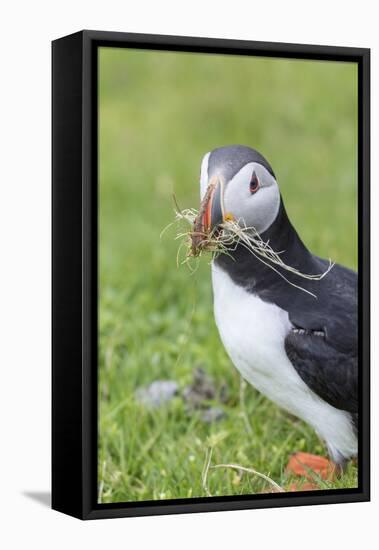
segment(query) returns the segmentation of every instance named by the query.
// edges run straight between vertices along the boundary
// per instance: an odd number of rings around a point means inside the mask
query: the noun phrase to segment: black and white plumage
[[[357,455],[358,382],[357,343],[357,273],[337,264],[320,280],[301,279],[296,275],[275,267],[290,281],[313,293],[317,298],[291,285],[239,244],[229,255],[220,254],[212,264],[215,320],[223,343],[232,361],[245,379],[280,406],[309,423],[326,443],[332,459],[341,466],[349,459]],[[210,181],[218,182],[208,204],[202,206],[206,213],[204,229],[213,230],[228,214],[256,229],[264,241],[268,241],[274,251],[282,251],[281,257],[285,263],[303,273],[316,275],[325,272],[330,263],[308,252],[287,216],[273,170],[261,154],[251,148],[239,145],[219,148],[205,155],[201,168],[201,194],[203,199]]]

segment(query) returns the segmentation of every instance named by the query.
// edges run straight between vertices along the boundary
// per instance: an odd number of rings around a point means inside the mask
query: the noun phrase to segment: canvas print
[[[358,487],[358,267],[357,170],[358,70],[357,63],[100,47],[98,65],[98,187],[98,276],[98,504],[184,499],[351,489]]]

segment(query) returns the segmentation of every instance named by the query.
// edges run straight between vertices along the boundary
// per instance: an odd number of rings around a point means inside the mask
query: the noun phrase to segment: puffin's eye
[[[259,181],[257,176],[255,172],[253,172],[250,182],[250,191],[253,195],[259,188]]]

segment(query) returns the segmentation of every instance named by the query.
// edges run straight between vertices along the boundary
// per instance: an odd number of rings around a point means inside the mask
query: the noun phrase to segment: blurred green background
[[[100,358],[99,401],[99,502],[110,502],[207,496],[201,477],[207,451],[212,448],[212,464],[231,462],[258,469],[286,488],[290,484],[283,469],[291,452],[299,450],[326,454],[321,442],[308,426],[277,408],[251,388],[241,386],[240,378],[221,345],[213,319],[210,268],[205,259],[194,275],[184,266],[176,268],[177,243],[174,228],[160,237],[161,230],[174,219],[173,192],[182,208],[198,208],[200,160],[207,151],[219,146],[238,143],[255,147],[269,160],[276,174],[288,214],[307,246],[315,253],[356,269],[357,263],[357,68],[356,64],[100,48],[99,65],[99,348]],[[168,379],[176,381],[181,389],[192,382],[195,367],[202,367],[218,387],[228,387],[228,401],[212,403],[223,409],[226,417],[215,423],[203,423],[200,411],[189,411],[180,394],[165,406],[152,410],[137,401],[135,390],[156,380]],[[213,495],[247,494],[268,490],[267,484],[256,476],[230,470],[208,470],[208,492]],[[319,482],[320,487],[350,487],[356,485],[356,468],[351,465],[343,478],[335,482]]]

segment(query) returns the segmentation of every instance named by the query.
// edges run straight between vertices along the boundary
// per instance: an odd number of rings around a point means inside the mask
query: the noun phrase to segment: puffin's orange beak
[[[198,216],[195,220],[194,225],[192,239],[192,247],[194,254],[201,244],[218,224],[222,223],[224,218],[223,213],[223,193],[222,189],[223,185],[218,177],[214,176],[210,181],[206,192],[201,203]]]
[[[217,187],[219,187],[219,183],[215,182],[210,190],[210,192],[203,200],[200,207],[200,211],[204,210],[203,211],[202,219],[201,221],[203,230],[207,233],[211,231],[212,225],[212,207]]]

